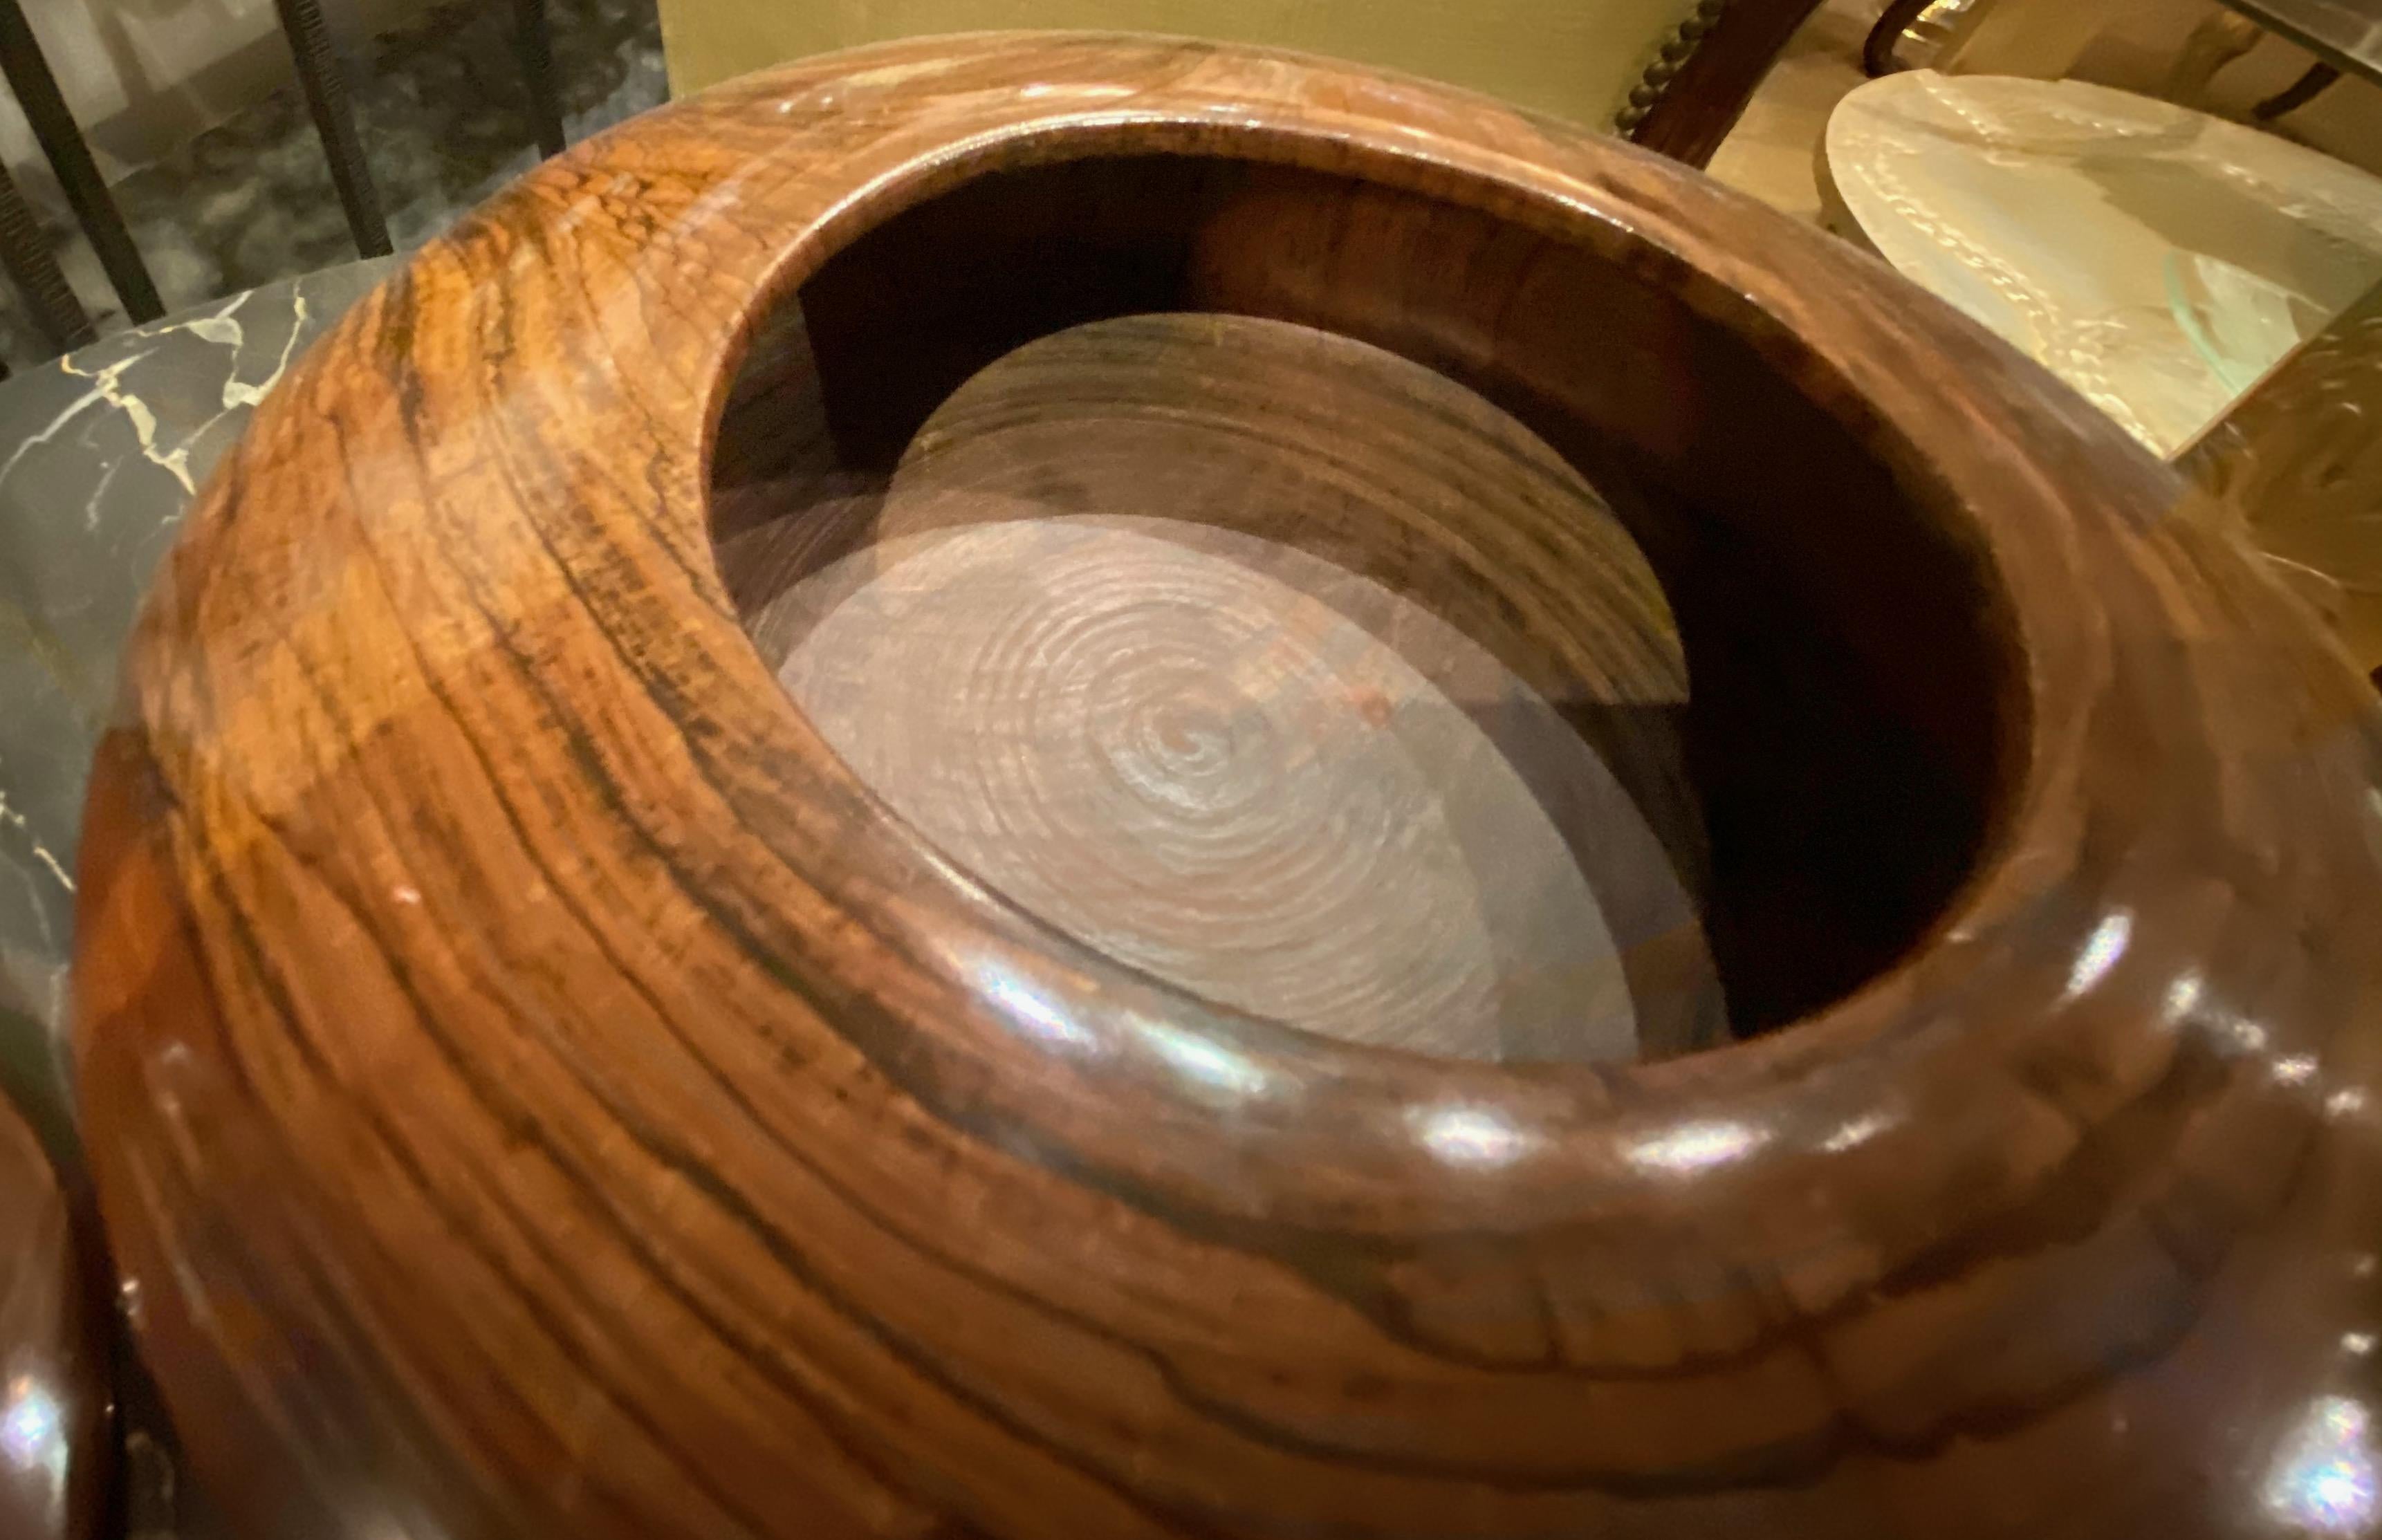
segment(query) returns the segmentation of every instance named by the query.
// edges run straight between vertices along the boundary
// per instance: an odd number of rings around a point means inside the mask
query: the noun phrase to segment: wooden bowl
[[[115,1255],[142,1301],[140,1326],[200,1473],[258,1536],[2162,1536],[2361,1531],[2375,1522],[2381,923],[2375,703],[2355,673],[2174,478],[2017,355],[1885,269],[1651,155],[1479,98],[1322,61],[1165,40],[1012,34],[890,45],[753,78],[651,115],[535,171],[428,248],[313,350],[218,471],[143,617],[83,843],[77,980],[80,1092]],[[1596,746],[1683,883],[1738,1040],[1704,1049],[1696,1013],[1637,1059],[1270,1020],[1087,941],[954,859],[838,752],[780,678],[782,600],[876,530],[889,491],[938,464],[997,527],[995,495],[1097,517],[1050,422],[1281,423],[1297,496],[1195,498],[1234,539],[1263,535],[1414,601]],[[1188,408],[1149,385],[1186,314],[1300,326],[1398,357],[1332,373],[1219,370]],[[1477,499],[1426,490],[1469,475],[1347,471],[1406,442],[1505,446]],[[1029,418],[976,413],[990,364],[1064,398]],[[1625,525],[1668,597],[1615,628],[1639,587],[1597,507]]]

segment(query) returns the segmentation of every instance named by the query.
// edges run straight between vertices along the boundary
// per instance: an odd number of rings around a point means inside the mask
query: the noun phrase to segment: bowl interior
[[[2007,801],[2022,726],[2006,605],[1976,540],[1791,334],[1615,231],[1603,250],[1553,239],[1529,222],[1344,177],[1229,159],[1153,154],[1087,158],[976,177],[860,234],[762,320],[725,397],[711,457],[714,543],[745,628],[810,721],[862,779],[965,872],[1054,927],[1185,989],[1290,1024],[1381,1046],[1516,1062],[1673,1057],[1781,1026],[1849,992],[1912,947],[1946,910]]]

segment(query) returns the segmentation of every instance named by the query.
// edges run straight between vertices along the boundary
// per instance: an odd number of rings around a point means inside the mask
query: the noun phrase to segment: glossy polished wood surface
[[[106,1439],[108,1412],[104,1309],[90,1300],[91,1280],[78,1248],[68,1200],[34,1132],[5,1100],[0,1100],[0,1534],[17,1540],[81,1540],[98,1532],[109,1460]]]
[[[291,373],[204,495],[129,653],[127,718],[102,748],[82,853],[78,1000],[82,1107],[112,1245],[141,1300],[141,1338],[201,1473],[258,1536],[2088,1536],[2356,1534],[2375,1523],[2382,821],[2372,693],[2234,542],[2176,512],[2181,484],[2035,368],[1858,255],[1646,154],[1403,79],[1180,42],[1016,36],[885,47],[751,79],[574,148],[427,249]],[[1034,923],[893,818],[800,715],[744,629],[711,544],[770,448],[771,348],[798,305],[840,465],[881,474],[952,391],[1033,337],[1116,314],[1217,310],[1338,332],[1430,366],[1492,402],[1571,462],[1629,528],[1669,594],[1692,684],[1681,729],[1712,861],[1704,922],[1743,1043],[1647,1065],[1485,1064],[1334,1040],[1203,1002]],[[1553,701],[1595,657],[1567,521],[1456,515],[1332,553],[1425,602]]]

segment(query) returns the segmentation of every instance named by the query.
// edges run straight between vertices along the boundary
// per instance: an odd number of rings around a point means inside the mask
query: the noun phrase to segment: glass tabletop
[[[2229,8],[2307,48],[2339,67],[2382,84],[2382,0],[2222,0]]]

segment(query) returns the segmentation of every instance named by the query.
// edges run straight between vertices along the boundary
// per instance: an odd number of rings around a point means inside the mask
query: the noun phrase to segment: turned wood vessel
[[[1134,37],[1022,34],[888,45],[751,78],[649,116],[546,164],[422,252],[292,370],[204,493],[141,620],[86,818],[76,981],[81,1111],[113,1253],[141,1302],[137,1326],[198,1473],[255,1537],[1054,1536],[2138,1537],[2365,1533],[2376,1523],[2382,1230],[2382,820],[2374,696],[2342,654],[2165,470],[2040,370],[1863,256],[1647,153],[1455,92],[1304,57]],[[873,676],[834,674],[837,573],[881,535],[932,556],[888,568],[970,626],[997,605],[935,553],[1011,538],[1018,503],[1165,570],[1273,542],[1270,584],[1322,565],[1429,610],[1436,651],[1328,719],[1344,742],[1470,667],[1589,745],[1644,819],[1638,852],[1688,904],[1605,905],[1639,1036],[1617,1057],[1564,1033],[1301,1024],[1229,996],[1247,977],[1105,947],[1079,849],[988,878],[922,753],[891,783],[859,743]],[[1127,746],[1194,783],[1286,669]],[[939,709],[933,654],[903,642],[873,675],[905,712]],[[1160,482],[1215,546],[1113,521]],[[1189,465],[1233,467],[1214,495],[1183,494]],[[1166,370],[1213,344],[1244,361]]]

